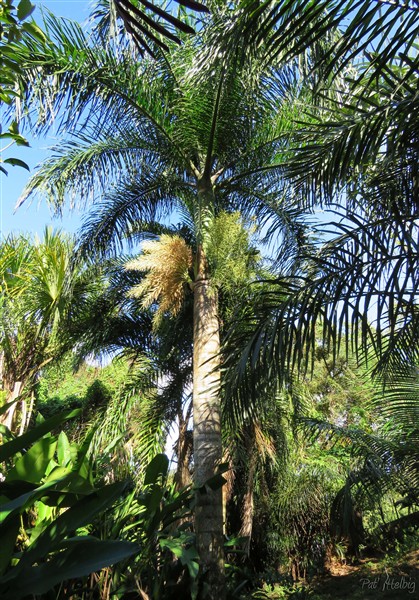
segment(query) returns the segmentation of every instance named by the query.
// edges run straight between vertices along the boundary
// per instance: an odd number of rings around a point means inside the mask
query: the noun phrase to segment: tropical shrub
[[[119,540],[102,540],[90,534],[89,525],[101,514],[110,509],[117,499],[126,492],[127,483],[123,482],[99,487],[95,485],[91,463],[87,456],[88,441],[80,446],[70,442],[63,431],[57,436],[50,433],[66,419],[72,418],[77,415],[73,412],[56,416],[44,421],[40,418],[36,426],[20,437],[12,438],[0,447],[0,459],[2,466],[2,481],[0,485],[0,533],[2,540],[2,550],[0,562],[0,594],[3,600],[24,598],[29,595],[41,596],[55,587],[55,598],[63,597],[73,589],[79,579],[130,556],[138,551],[137,545],[131,542]]]
[[[56,599],[74,595],[78,598],[89,598],[95,589],[103,599],[113,595],[122,598],[140,590],[151,599],[186,597],[197,584],[198,565],[193,533],[189,521],[194,495],[190,486],[178,492],[170,481],[169,462],[165,455],[157,455],[145,470],[144,482],[140,490],[127,481],[99,486],[94,464],[88,455],[89,438],[82,444],[71,443],[65,433],[51,434],[67,419],[76,418],[78,411],[52,416],[46,421],[39,418],[36,426],[20,437],[12,437],[0,449],[1,472],[0,495],[0,534],[2,538],[2,552],[0,562],[0,595],[3,600],[24,598],[30,594],[45,599],[51,589]]]

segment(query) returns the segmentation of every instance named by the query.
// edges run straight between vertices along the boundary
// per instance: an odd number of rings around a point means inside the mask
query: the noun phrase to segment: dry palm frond
[[[263,457],[263,459],[268,459],[275,460],[277,453],[274,442],[270,435],[266,432],[263,431],[259,423],[254,423],[254,440],[255,448],[259,456]]]
[[[142,255],[126,264],[126,268],[130,270],[138,270],[147,272],[142,282],[131,289],[130,296],[142,298],[143,307],[147,308],[157,301],[159,305],[154,317],[154,328],[158,327],[165,313],[175,316],[179,313],[184,299],[186,284],[191,283],[189,271],[192,267],[192,250],[181,237],[162,234],[159,240],[144,242]]]

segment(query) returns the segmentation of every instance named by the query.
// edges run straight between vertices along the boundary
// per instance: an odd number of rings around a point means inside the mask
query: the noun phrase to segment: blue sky
[[[65,212],[62,220],[54,219],[44,199],[41,203],[37,198],[30,202],[28,201],[14,213],[14,207],[30,175],[26,170],[18,167],[8,167],[8,177],[0,173],[0,225],[1,235],[5,236],[12,232],[35,233],[41,234],[46,225],[51,224],[57,228],[61,228],[67,231],[74,232],[78,229],[81,221],[81,214]],[[34,19],[40,24],[41,18],[39,7],[44,6],[57,15],[83,22],[88,17],[90,4],[89,0],[44,0],[40,2],[32,0],[33,4],[37,7],[33,15]],[[15,146],[4,152],[4,158],[11,156],[20,158],[28,164],[33,174],[37,164],[48,155],[46,148],[54,143],[53,138],[42,138],[35,140],[25,131],[25,135],[30,143],[31,148],[19,148]]]

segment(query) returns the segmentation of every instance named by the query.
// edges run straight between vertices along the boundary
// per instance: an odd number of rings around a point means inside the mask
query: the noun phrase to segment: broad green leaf
[[[168,457],[164,454],[157,454],[152,460],[147,467],[144,480],[144,485],[149,485],[157,483],[158,479],[161,477],[166,477],[168,471],[169,463]]]
[[[8,427],[2,424],[0,424],[0,435],[4,438],[13,439],[14,437],[13,433],[12,433]]]
[[[43,594],[59,583],[66,580],[86,576],[94,572],[128,558],[139,551],[138,545],[123,541],[102,541],[90,538],[81,538],[77,544],[71,541],[68,548],[52,557],[48,562],[39,566],[25,568],[17,578],[11,570],[6,577],[0,579],[0,595],[3,600],[17,600],[29,595]]]
[[[10,96],[10,94],[8,90],[6,94],[2,91],[0,91],[0,102],[4,103],[8,105],[11,105],[13,100],[12,99]]]
[[[81,494],[85,496],[92,493],[92,489],[89,483],[82,479],[78,474],[63,467],[57,467],[46,479],[43,485],[31,489],[15,497],[11,501],[6,497],[0,496],[0,524],[13,513],[20,513],[41,497],[43,501],[50,506],[49,497],[55,498],[63,495],[67,498],[70,493],[73,504],[74,494]],[[10,485],[16,484],[20,488],[22,484],[31,485],[27,482],[22,482],[18,480],[2,484],[7,490]],[[53,499],[53,505],[57,507],[57,502]]]
[[[190,576],[192,579],[196,579],[198,577],[199,569],[199,563],[194,560],[189,560],[189,561],[185,563],[188,569]]]
[[[29,22],[27,23],[23,23],[22,28],[22,30],[31,35],[35,38],[42,42],[46,42],[48,40],[47,39],[43,31],[33,22]]]
[[[223,486],[226,483],[226,479],[219,473],[212,477],[207,480],[204,485],[199,488],[200,493],[206,493],[207,491],[207,487],[211,489],[212,490],[216,490]]]
[[[12,401],[0,407],[0,415],[2,415],[6,413],[9,409],[11,407],[17,402],[19,401],[19,398],[17,398]],[[4,137],[9,136],[10,138],[10,134],[3,134],[0,137]]]
[[[38,487],[0,506],[0,535],[2,530],[4,521],[11,518],[15,514],[19,514],[29,506],[36,500],[41,498],[46,495],[47,492],[58,483],[55,479],[54,481],[49,481]],[[67,478],[65,478],[59,483],[63,484],[67,483]]]
[[[57,452],[58,460],[61,466],[67,466],[70,461],[71,463],[72,455],[70,443],[67,436],[65,432],[61,432],[58,438],[57,448]]]
[[[17,13],[18,19],[22,21],[23,20],[27,18],[35,9],[35,6],[29,1],[31,0],[20,0],[20,1],[17,7]]]
[[[25,481],[17,480],[11,481],[4,481],[0,484],[0,488],[3,495],[0,498],[0,505],[7,503],[16,498],[22,495],[32,491],[37,487],[35,484]]]
[[[10,133],[1,133],[0,135],[0,139],[15,139],[15,134],[8,132]],[[3,406],[2,408],[4,408]]]
[[[45,477],[47,467],[54,455],[57,444],[56,439],[44,437],[33,445],[16,463],[15,467],[9,471],[6,478],[6,482],[17,480],[22,480],[37,484]]]
[[[30,145],[29,143],[23,136],[19,135],[20,136],[15,136],[14,140],[17,146],[30,147]],[[28,169],[29,171],[29,166]],[[21,166],[23,166],[22,164]],[[25,166],[24,168],[26,168]]]
[[[27,171],[31,171],[30,170],[29,166],[23,161],[18,158],[6,158],[3,162],[14,167],[22,167],[22,169],[26,169]],[[18,146],[29,146],[28,142],[24,143],[20,141],[21,140],[16,139],[15,141]],[[23,137],[22,140],[24,139]]]
[[[244,536],[237,536],[232,538],[225,541],[224,546],[226,548],[233,548],[237,546],[243,545],[243,544],[247,539],[249,539]]]
[[[74,533],[75,530],[91,522],[95,516],[111,506],[122,494],[126,486],[124,481],[101,488],[92,494],[86,497],[57,517],[33,543],[22,559],[19,568],[23,568],[26,564],[32,564],[38,559],[50,552],[56,549],[65,537]]]
[[[75,469],[81,477],[87,481],[93,486],[93,474],[91,466],[91,461],[88,455],[89,448],[95,432],[95,429],[93,429],[85,436],[82,446],[78,449],[77,464],[75,465]]]
[[[0,23],[5,23],[9,25],[17,25],[17,22],[10,14],[2,12],[4,13],[0,14]]]
[[[199,568],[198,559],[199,561],[199,556],[195,547],[193,546],[185,547],[185,541],[184,536],[177,538],[160,539],[159,544],[162,549],[167,548],[181,561],[182,565],[187,566],[190,576],[193,578],[197,577]]]
[[[3,528],[1,532],[1,541],[0,564],[0,577],[4,573],[6,569],[9,565],[15,546],[20,527],[20,520],[18,516],[8,522],[7,527]]]
[[[10,458],[18,452],[26,448],[31,444],[63,423],[68,420],[74,418],[80,414],[80,409],[62,413],[54,416],[44,421],[24,434],[5,444],[0,447],[0,462],[4,461]]]
[[[72,468],[57,466],[51,472],[46,479],[45,483],[55,482],[58,484],[56,488],[48,491],[48,497],[44,499],[45,503],[49,506],[58,506],[61,508],[71,506],[78,500],[80,496],[89,496],[94,490],[93,485]]]
[[[18,125],[16,121],[13,121],[9,127],[9,132],[15,135],[19,134],[19,132]]]
[[[163,497],[164,491],[162,488],[156,487],[149,493],[145,495],[144,503],[147,507],[148,511],[148,515],[147,516],[151,517],[155,513],[159,507]]]
[[[54,515],[54,508],[49,506],[45,504],[41,501],[36,501],[36,523],[41,524],[42,528],[40,528],[38,535],[45,529],[45,523],[51,521]],[[31,544],[35,540],[34,533],[35,528],[31,529]]]

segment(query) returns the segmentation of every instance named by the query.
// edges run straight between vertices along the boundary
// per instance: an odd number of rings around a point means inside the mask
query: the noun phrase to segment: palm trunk
[[[15,402],[8,410],[5,414],[0,417],[0,423],[4,424],[11,432],[14,428],[14,425],[17,406],[17,402]],[[6,398],[6,404],[12,402],[16,401],[20,394],[22,387],[22,382],[18,381],[13,383],[13,385]]]
[[[244,546],[244,550],[249,557],[250,550],[254,513],[254,483],[256,472],[257,460],[255,455],[250,454],[250,459],[249,470],[247,478],[246,490],[243,501],[242,508],[242,524],[239,535],[246,538],[246,542]]]
[[[174,478],[174,482],[178,490],[180,490],[191,484],[191,474],[189,468],[190,460],[192,452],[192,441],[188,431],[188,426],[191,414],[191,410],[190,407],[184,417],[181,407],[178,413],[179,427],[179,434],[177,444],[177,449],[176,453],[178,466]]]
[[[193,430],[194,446],[194,480],[196,485],[200,486],[215,474],[217,467],[222,460],[221,424],[219,389],[220,377],[219,357],[220,347],[220,338],[218,314],[218,301],[216,291],[210,288],[203,249],[198,247],[197,274],[194,287],[194,317],[193,396],[194,426]],[[201,598],[222,600],[225,596],[224,585],[223,528],[223,509],[222,488],[215,490],[209,490],[205,493],[197,492],[195,519],[195,526],[197,541],[197,549],[200,557],[202,589]]]

